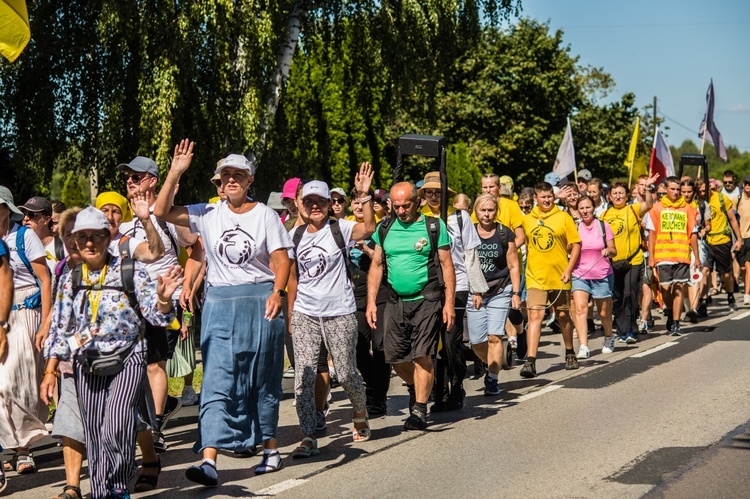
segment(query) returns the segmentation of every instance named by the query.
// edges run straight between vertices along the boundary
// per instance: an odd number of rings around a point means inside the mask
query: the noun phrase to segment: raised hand
[[[194,142],[188,139],[184,139],[175,146],[174,154],[171,165],[170,171],[179,174],[184,173],[192,163]]]
[[[171,266],[167,272],[157,277],[157,292],[159,299],[166,300],[170,300],[173,294],[182,283],[184,279],[182,269],[179,265]]]
[[[660,174],[658,173],[654,173],[653,175],[649,177],[646,181],[646,185],[648,186],[656,184],[660,176]]]
[[[366,196],[370,188],[374,174],[374,170],[369,162],[363,162],[361,165],[360,170],[355,176],[354,184],[358,194],[363,197]]]
[[[133,212],[135,216],[142,220],[150,217],[150,210],[149,199],[146,193],[139,191],[131,197],[131,207]]]

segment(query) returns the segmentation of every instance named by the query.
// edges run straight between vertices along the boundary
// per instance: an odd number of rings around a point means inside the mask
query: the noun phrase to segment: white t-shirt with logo
[[[298,281],[297,295],[293,309],[302,313],[315,317],[335,317],[355,313],[356,305],[352,285],[347,273],[344,257],[331,232],[330,220],[324,228],[312,233],[305,230],[300,240],[296,253]],[[338,221],[343,239],[347,246],[350,242],[353,228],[357,222],[345,220]],[[289,236],[293,237],[296,227],[289,232]]]
[[[28,286],[36,286],[36,280],[34,275],[29,272],[22,260],[18,254],[18,248],[16,242],[17,232],[20,227],[18,224],[14,224],[9,233],[3,238],[10,250],[10,266],[13,273],[14,286],[17,288]],[[46,258],[46,252],[43,244],[39,237],[30,229],[26,229],[24,239],[26,256],[29,262],[42,258]]]
[[[476,229],[471,219],[471,215],[466,210],[461,210],[462,222],[462,229],[461,231],[458,222],[458,209],[448,216],[447,221],[448,231],[451,237],[451,254],[455,270],[456,284],[455,291],[469,291],[469,285],[467,271],[465,264],[465,253],[480,246],[481,242]]]
[[[228,286],[267,282],[272,282],[275,277],[270,268],[270,254],[276,250],[293,246],[288,234],[275,211],[260,202],[253,209],[243,214],[232,213],[225,200],[213,204],[198,204],[188,206],[190,230],[203,238],[207,265],[206,281],[208,286]]]

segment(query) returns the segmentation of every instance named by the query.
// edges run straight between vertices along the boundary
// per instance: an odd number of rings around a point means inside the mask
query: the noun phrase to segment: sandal
[[[135,484],[134,491],[137,492],[145,492],[154,490],[157,488],[158,480],[161,470],[161,463],[159,459],[157,462],[151,463],[141,463],[141,472]],[[152,475],[143,475],[143,469],[156,469],[156,474]]]
[[[16,457],[16,462],[15,469],[19,475],[25,474],[29,474],[37,472],[39,470],[37,468],[31,452],[19,452]],[[23,466],[27,466],[24,469],[19,469]]]
[[[80,488],[75,486],[67,485],[63,487],[63,492],[57,496],[56,496],[51,499],[82,499],[82,494]],[[70,494],[69,492],[75,493],[75,495]]]
[[[204,460],[200,465],[196,466],[195,465],[190,467],[186,470],[186,476],[188,480],[209,487],[213,487],[218,485],[218,476],[216,466],[210,462]],[[207,473],[207,469],[210,472],[212,468],[213,474]]]
[[[4,462],[3,465],[0,469],[0,494],[5,489],[7,485],[7,481],[4,468]]]
[[[267,454],[264,451],[262,460],[259,464],[255,469],[255,474],[258,475],[275,472],[280,470],[284,467],[284,463],[279,454],[278,450],[274,450]],[[276,465],[269,463],[269,458],[274,456],[278,456],[279,458],[278,464]]]
[[[10,459],[2,461],[2,467],[4,471],[15,471],[16,469],[16,465],[18,457],[18,452],[14,453]]]
[[[352,433],[353,441],[356,443],[360,443],[368,441],[371,437],[371,430],[369,424],[369,420],[368,415],[366,412],[364,417],[354,417],[352,421],[356,424],[357,423],[366,423],[366,427],[359,429],[353,427]]]
[[[306,458],[320,453],[318,446],[317,440],[309,437],[305,437],[299,446],[293,450],[291,454],[293,458]],[[305,442],[309,442],[310,446],[305,445]]]

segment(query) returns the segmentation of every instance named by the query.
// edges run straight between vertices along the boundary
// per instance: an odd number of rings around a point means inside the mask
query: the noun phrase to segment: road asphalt
[[[499,375],[503,394],[485,398],[481,376],[466,380],[467,404],[459,411],[431,414],[428,432],[404,432],[402,425],[406,416],[407,394],[398,377],[392,378],[387,417],[372,418],[373,439],[358,445],[351,441],[351,408],[342,389],[334,389],[327,431],[319,436],[320,455],[307,459],[293,459],[288,455],[301,439],[292,394],[292,380],[285,379],[279,427],[279,439],[285,465],[280,472],[256,477],[252,471],[259,457],[241,458],[223,452],[218,459],[220,487],[205,489],[186,480],[184,470],[199,460],[191,449],[196,437],[198,407],[184,407],[170,423],[166,436],[170,449],[162,455],[163,468],[156,491],[134,497],[374,497],[530,497],[750,497],[750,431],[750,368],[750,307],[731,313],[715,298],[709,318],[697,325],[683,325],[684,337],[666,336],[663,318],[655,311],[658,322],[652,333],[633,345],[618,344],[614,354],[601,354],[601,331],[590,339],[592,355],[577,371],[565,371],[561,335],[543,332],[536,379],[519,378],[520,362]],[[47,498],[59,493],[65,483],[60,447],[48,437],[34,447],[39,473],[21,476],[8,472],[9,485],[3,495],[21,498]],[[81,488],[87,493],[89,483],[84,478]]]

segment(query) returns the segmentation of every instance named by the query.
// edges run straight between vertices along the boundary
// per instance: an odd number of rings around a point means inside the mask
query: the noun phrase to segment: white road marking
[[[744,319],[746,317],[750,316],[750,310],[739,315],[737,315],[731,318],[730,320],[734,320],[732,321]]]
[[[641,358],[672,346],[677,345],[677,342],[671,341],[655,347],[645,351],[630,356],[633,358]]]
[[[260,496],[271,496],[279,494],[285,491],[295,487],[303,484],[308,481],[304,479],[289,479],[284,481],[263,489],[256,492],[255,491],[255,495]]]
[[[524,402],[534,398],[541,395],[551,392],[560,388],[562,388],[562,385],[550,385],[541,389],[528,394],[522,396],[517,399],[516,398],[516,402]]]

